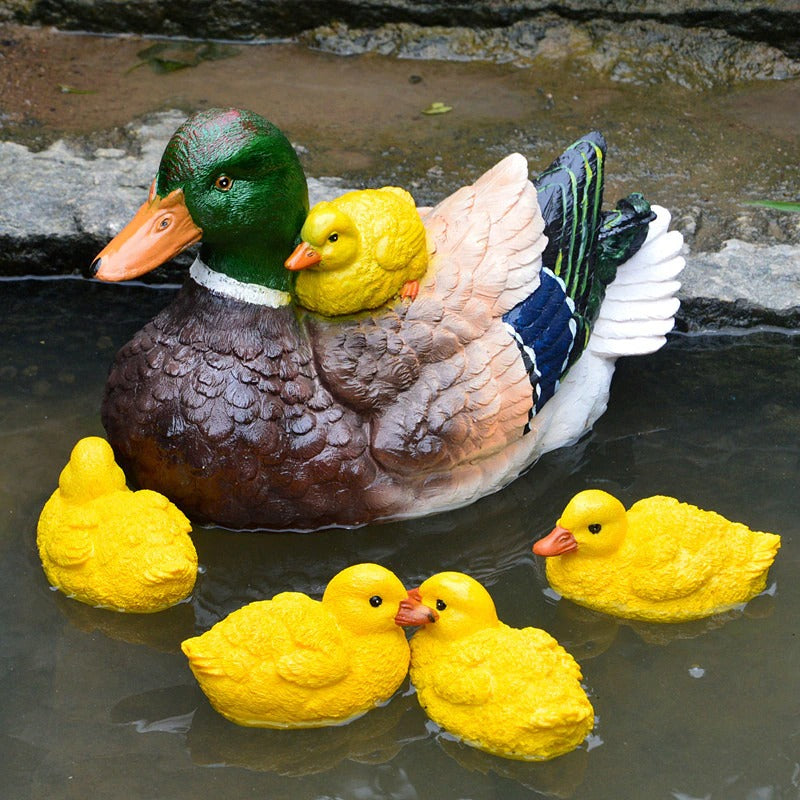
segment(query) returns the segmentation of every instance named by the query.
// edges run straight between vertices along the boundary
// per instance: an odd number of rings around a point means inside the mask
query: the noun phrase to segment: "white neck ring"
[[[212,292],[243,302],[267,307],[278,308],[291,303],[291,295],[287,292],[273,289],[262,285],[242,282],[224,274],[211,269],[198,256],[192,264],[189,274],[192,279]]]

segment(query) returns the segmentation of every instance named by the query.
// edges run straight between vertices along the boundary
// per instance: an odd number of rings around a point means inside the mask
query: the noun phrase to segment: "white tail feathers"
[[[652,206],[657,218],[651,222],[646,241],[635,255],[619,267],[614,281],[609,285],[587,348],[598,356],[612,358],[628,355],[642,355],[656,351],[664,344],[666,335],[674,326],[674,317],[681,305],[675,295],[681,285],[676,278],[686,264],[680,253],[683,243],[682,235],[677,231],[667,231],[671,216],[665,208]]]

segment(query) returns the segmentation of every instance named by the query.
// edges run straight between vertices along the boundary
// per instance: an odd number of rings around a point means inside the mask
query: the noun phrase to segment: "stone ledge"
[[[156,0],[0,0],[0,18],[28,24],[51,25],[70,30],[246,40],[256,38],[289,36],[336,21],[363,27],[399,22],[433,25],[484,27],[503,26],[553,11],[571,20],[606,19],[617,22],[648,19],[689,27],[701,26],[720,29],[744,39],[767,42],[781,48],[794,57],[800,56],[800,42],[796,34],[800,4],[795,0],[595,0],[564,0],[556,5],[548,0],[306,0],[241,0],[232,9],[230,4],[199,0],[168,3]]]
[[[77,274],[89,265],[98,251],[128,221],[145,197],[165,144],[184,116],[180,111],[158,113],[130,127],[131,140],[137,143],[136,153],[110,147],[81,152],[77,145],[61,141],[38,153],[13,142],[0,142],[0,184],[15,187],[16,203],[0,205],[0,276]],[[791,328],[800,327],[800,246],[751,243],[733,239],[716,253],[687,253],[687,266],[682,275],[680,296],[683,304],[677,325],[682,331],[725,327],[746,328],[763,325]],[[311,204],[348,190],[339,178],[309,179]],[[192,256],[188,254],[152,276],[153,282],[178,282]]]

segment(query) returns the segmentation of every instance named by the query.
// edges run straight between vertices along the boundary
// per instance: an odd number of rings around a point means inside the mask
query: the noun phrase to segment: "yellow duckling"
[[[42,509],[37,530],[37,544],[43,568],[49,582],[67,595],[87,604],[122,611],[145,613],[158,611],[182,601],[193,589],[197,573],[197,555],[189,533],[191,526],[187,518],[163,495],[147,490],[133,492],[126,487],[124,473],[115,462],[111,446],[101,437],[87,437],[77,442],[59,479],[59,486]]]
[[[407,593],[399,580],[390,570],[370,563],[351,566],[332,577],[320,602],[298,592],[284,592],[269,600],[253,602],[230,614],[202,635],[182,642],[182,649],[201,688],[219,714],[240,725],[271,728],[309,728],[348,722],[389,699],[406,677],[410,651],[403,631],[394,620]]]
[[[765,588],[768,570],[781,544],[779,535],[752,531],[743,524],[731,522],[718,514],[660,495],[638,501],[627,511],[615,497],[601,490],[586,490],[573,497],[550,534],[533,545],[533,552],[548,557],[546,568],[547,580],[557,592],[578,604],[624,618],[654,622],[680,622],[709,616],[747,602]]]
[[[328,316],[347,314],[378,307],[398,295],[415,299],[419,288],[418,282],[428,268],[428,253],[425,229],[410,193],[396,187],[349,192],[329,202],[320,202],[312,208],[301,230],[302,241],[286,262],[287,269],[298,271],[295,292],[298,301],[306,308]]]
[[[512,759],[533,761],[550,759],[575,749],[593,728],[594,711],[580,684],[581,670],[572,657],[545,631],[530,627],[517,630],[499,621],[492,598],[482,585],[464,573],[442,572],[426,580],[418,590],[412,590],[397,619],[403,625],[425,625],[411,639],[411,679],[417,691],[419,702],[433,721],[468,744],[495,755]]]

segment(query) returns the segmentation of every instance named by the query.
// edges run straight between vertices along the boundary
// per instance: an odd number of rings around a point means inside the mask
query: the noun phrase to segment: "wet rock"
[[[781,311],[786,311],[800,305],[800,248],[789,245],[759,245],[731,238],[717,253],[698,253],[691,256],[691,268],[682,275],[682,295],[690,297],[701,297],[733,304],[737,301],[746,301],[754,305]]]
[[[135,136],[141,144],[138,154],[128,154],[99,149],[88,155],[77,145],[60,140],[44,150],[34,153],[26,147],[10,142],[0,143],[0,177],[9,186],[15,176],[25,175],[26,190],[17,194],[15,203],[0,206],[0,270],[5,274],[62,274],[69,271],[63,264],[90,263],[96,253],[111,236],[120,229],[145,197],[161,156],[163,144],[183,117],[174,113],[156,115],[137,127]]]
[[[535,68],[539,65],[561,63],[573,70],[592,71],[615,82],[639,84],[657,84],[669,81],[689,89],[700,89],[752,80],[783,79],[800,76],[800,62],[765,44],[744,41],[719,30],[687,29],[648,19],[630,22],[617,22],[605,19],[576,22],[566,20],[553,12],[501,28],[428,27],[407,23],[394,23],[371,29],[356,29],[340,23],[320,27],[301,35],[301,41],[313,47],[341,55],[353,55],[374,52],[398,58],[459,61],[474,60],[513,64],[519,67]]]
[[[745,300],[737,300],[731,303],[716,299],[704,297],[684,297],[676,317],[675,331],[692,333],[716,330],[729,332],[738,329],[743,331],[758,328],[772,328],[788,330],[795,330],[800,327],[800,306],[778,311],[751,303]]]
[[[406,22],[422,25],[485,27],[507,26],[519,21],[532,19],[555,8],[564,19],[576,20],[605,19],[617,23],[650,19],[687,27],[703,26],[723,30],[742,38],[766,42],[782,48],[790,55],[800,58],[800,42],[796,35],[798,5],[795,0],[689,0],[564,0],[557,4],[544,0],[344,0],[332,3],[327,0],[267,0],[243,0],[235,4],[235,12],[228,4],[194,0],[168,4],[155,0],[1,0],[0,17],[25,23],[55,25],[63,28],[101,32],[126,32],[238,39],[291,35],[339,20],[356,27],[376,27],[385,23]]]
[[[0,275],[52,275],[77,271],[75,264],[89,265],[98,251],[130,218],[146,196],[166,142],[184,118],[183,112],[171,111],[152,115],[127,127],[121,139],[127,147],[99,148],[80,141],[60,141],[39,152],[11,142],[0,142],[0,184],[17,188],[14,203],[0,204]],[[687,266],[681,277],[682,308],[677,322],[682,330],[698,330],[713,327],[751,327],[755,325],[800,326],[800,244],[774,244],[768,227],[800,228],[800,214],[783,214],[749,206],[731,224],[735,234],[716,252],[687,252]],[[310,202],[328,199],[352,188],[337,178],[309,179]],[[193,254],[188,253],[146,279],[158,282],[179,282]],[[702,210],[690,206],[672,223],[691,240],[703,221]],[[423,194],[442,197],[441,170],[433,167],[427,176]]]
[[[738,328],[748,329],[760,326],[768,326],[792,329],[800,326],[800,247],[787,245],[762,245],[731,238],[718,253],[697,253],[689,257],[686,269],[681,277],[682,287],[679,294],[682,303],[677,322],[677,329],[685,331]]]

